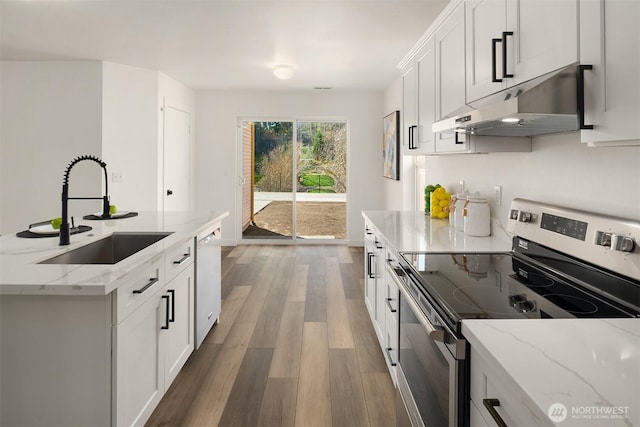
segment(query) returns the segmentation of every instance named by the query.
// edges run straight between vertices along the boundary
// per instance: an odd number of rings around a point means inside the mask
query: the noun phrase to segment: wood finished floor
[[[330,245],[290,246],[253,246],[223,247],[222,272],[222,312],[219,320],[198,350],[194,352],[148,421],[146,426],[395,426],[395,391],[364,303],[363,248]]]

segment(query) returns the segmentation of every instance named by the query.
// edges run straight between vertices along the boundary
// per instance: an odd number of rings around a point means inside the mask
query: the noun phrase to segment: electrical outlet
[[[501,206],[502,204],[502,187],[499,185],[495,185],[494,188],[494,199],[496,206]]]
[[[124,181],[124,173],[122,172],[112,172],[112,182],[115,183],[123,183]]]

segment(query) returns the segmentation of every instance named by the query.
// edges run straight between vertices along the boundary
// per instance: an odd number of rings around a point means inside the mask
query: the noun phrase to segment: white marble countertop
[[[552,405],[561,403],[567,410],[566,420],[555,422],[559,426],[640,426],[640,319],[546,319],[542,320],[463,320],[462,332],[472,346],[485,358],[495,360],[545,416]]]
[[[487,237],[474,237],[465,235],[462,231],[456,231],[447,220],[433,219],[420,212],[402,211],[363,211],[362,215],[366,221],[372,224],[377,234],[383,235],[386,241],[396,252],[405,251],[440,252],[510,252],[512,245],[512,236],[496,221],[492,219],[491,230],[491,235]]]
[[[147,262],[158,257],[165,251],[189,236],[195,236],[228,216],[228,212],[217,212],[206,214],[200,214],[192,212],[171,212],[167,213],[149,212],[141,212],[136,217],[102,221],[80,220],[75,224],[92,226],[92,231],[71,235],[70,246],[60,247],[58,237],[36,238],[20,238],[13,234],[0,237],[0,294],[82,295],[106,295],[114,290],[118,279]],[[156,243],[113,265],[79,265],[37,264],[41,261],[87,244],[112,234],[114,232],[171,232],[172,234]]]
[[[566,406],[568,416],[564,421],[555,423],[559,426],[619,426],[640,425],[640,319],[548,319],[482,320],[464,320],[462,330],[471,345],[485,358],[495,360],[535,406],[539,408],[541,417],[546,417],[550,406],[557,403]],[[492,232],[490,237],[471,237],[450,227],[448,221],[432,219],[419,212],[389,211],[364,211],[362,214],[366,222],[372,225],[375,233],[382,236],[395,251],[450,252],[511,252],[511,236],[496,220],[492,221]],[[625,412],[621,415],[601,415],[606,411]],[[588,410],[599,415],[586,416]]]

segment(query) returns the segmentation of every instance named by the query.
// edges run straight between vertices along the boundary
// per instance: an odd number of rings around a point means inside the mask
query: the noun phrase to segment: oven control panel
[[[510,207],[507,229],[512,234],[587,261],[591,263],[627,276],[640,281],[640,221],[610,216],[523,199],[515,198]]]

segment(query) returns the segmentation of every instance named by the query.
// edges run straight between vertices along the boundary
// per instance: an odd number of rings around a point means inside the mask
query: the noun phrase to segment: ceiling
[[[449,0],[370,0],[354,1],[320,0],[271,1],[169,0],[0,0],[0,60],[100,60],[158,70],[195,89],[300,90],[327,87],[337,90],[384,90],[398,74],[397,65],[444,7]],[[295,77],[283,81],[275,78],[271,70],[278,63],[294,64]]]

